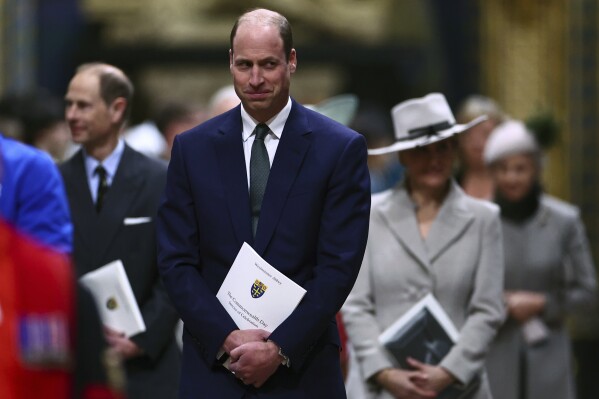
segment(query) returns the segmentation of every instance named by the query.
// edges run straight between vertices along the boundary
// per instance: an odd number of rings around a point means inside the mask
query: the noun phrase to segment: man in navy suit
[[[280,14],[260,8],[244,14],[237,20],[231,33],[230,68],[240,105],[178,136],[175,140],[168,172],[165,196],[158,215],[158,247],[159,269],[166,288],[184,322],[182,377],[180,387],[180,398],[345,398],[345,393],[339,365],[339,338],[334,318],[353,286],[363,257],[368,231],[370,199],[366,143],[361,135],[299,104],[289,97],[290,75],[296,71],[297,58],[288,21]],[[290,316],[270,334],[262,330],[239,330],[215,296],[244,241],[248,243],[269,263],[308,291]],[[266,124],[268,133],[263,139],[270,167],[262,201],[255,203],[253,148],[258,124]],[[228,356],[231,361],[230,372],[218,363]]]

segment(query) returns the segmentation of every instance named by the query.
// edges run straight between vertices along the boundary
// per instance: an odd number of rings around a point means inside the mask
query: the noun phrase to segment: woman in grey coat
[[[375,153],[399,151],[400,160],[406,169],[406,180],[398,186],[373,197],[369,237],[365,257],[356,283],[342,310],[345,324],[357,362],[349,367],[359,367],[359,375],[371,396],[379,398],[432,398],[449,387],[474,387],[464,398],[491,398],[484,370],[484,356],[503,319],[502,285],[503,271],[503,252],[498,210],[493,204],[469,197],[452,181],[452,166],[456,152],[455,134],[462,132],[485,118],[479,118],[465,125],[458,126],[442,94],[431,94],[423,98],[405,101],[392,110],[397,141],[389,147],[369,151]],[[410,361],[409,367],[401,368],[378,341],[379,335],[429,292],[433,294],[460,333],[459,340],[436,365]]]
[[[571,364],[570,341],[564,324],[567,314],[592,302],[596,286],[594,268],[583,226],[577,208],[543,193],[540,187],[540,153],[534,138],[520,121],[508,121],[497,127],[491,135],[485,149],[485,161],[490,165],[496,188],[495,202],[500,206],[504,240],[505,266],[505,298],[509,317],[499,332],[489,354],[487,364],[492,391],[495,399],[530,399],[545,398],[568,399],[575,397]]]

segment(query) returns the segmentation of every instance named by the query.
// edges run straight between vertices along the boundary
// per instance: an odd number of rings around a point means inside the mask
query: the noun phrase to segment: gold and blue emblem
[[[251,296],[254,298],[260,298],[266,291],[268,287],[260,281],[261,280],[256,279],[251,288]]]

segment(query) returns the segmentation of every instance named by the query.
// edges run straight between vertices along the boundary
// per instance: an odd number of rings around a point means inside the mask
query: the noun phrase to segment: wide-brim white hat
[[[420,98],[407,100],[394,106],[391,111],[396,141],[389,146],[367,150],[369,155],[378,155],[405,150],[428,145],[448,138],[459,133],[463,132],[487,119],[485,115],[476,118],[466,124],[457,124],[444,95],[440,93],[432,93]]]

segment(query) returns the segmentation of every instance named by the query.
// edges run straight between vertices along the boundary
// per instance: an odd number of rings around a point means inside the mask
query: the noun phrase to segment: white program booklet
[[[90,290],[96,302],[103,324],[112,329],[124,333],[129,337],[145,331],[146,327],[139,308],[133,293],[130,283],[121,260],[116,260],[97,269],[87,273],[80,278],[80,282]]]
[[[217,298],[240,329],[261,329],[271,332],[275,329],[292,313],[306,293],[304,289],[268,263],[248,244],[244,243],[230,269],[217,294]]]

